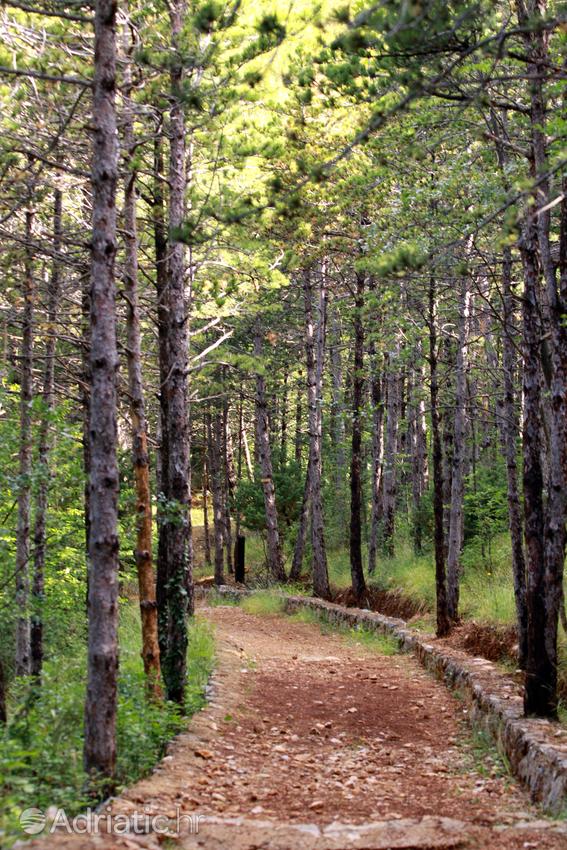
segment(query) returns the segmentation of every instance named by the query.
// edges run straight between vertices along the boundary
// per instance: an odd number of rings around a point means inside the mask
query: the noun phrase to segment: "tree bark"
[[[61,250],[62,232],[62,194],[60,189],[56,189],[54,193],[53,222],[53,243],[55,256],[48,288],[47,327],[42,395],[43,407],[38,437],[38,450],[39,484],[36,503],[34,537],[34,575],[32,589],[33,606],[31,624],[31,674],[40,679],[43,661],[43,614],[47,516],[50,475],[49,457],[51,446],[49,431],[50,419],[54,406],[54,367],[57,336],[55,325],[57,318],[60,284],[60,265],[57,256]]]
[[[537,270],[533,255],[537,244],[540,254],[546,297],[542,302],[550,338],[551,375],[548,381],[550,393],[549,462],[546,476],[548,497],[543,518],[543,546],[535,544],[534,537],[540,530],[539,498],[536,493],[539,482],[533,459],[529,460],[529,449],[524,448],[524,482],[527,474],[532,488],[528,502],[531,516],[529,535],[532,549],[528,544],[528,653],[526,673],[525,709],[527,714],[556,717],[557,711],[557,638],[559,614],[563,604],[563,577],[566,537],[565,526],[567,506],[567,330],[565,323],[567,308],[567,293],[563,286],[558,286],[555,264],[552,260],[550,238],[551,214],[549,209],[550,185],[546,130],[547,108],[543,83],[548,71],[548,32],[538,25],[547,14],[547,0],[517,0],[519,24],[526,27],[524,36],[528,61],[527,69],[530,79],[530,114],[535,206],[529,210],[522,240],[525,285],[524,308],[524,332],[527,356],[533,356],[536,322],[533,312],[537,307]],[[524,425],[524,438],[533,425],[526,410]],[[534,599],[535,594],[543,595],[543,611],[540,599]],[[528,374],[528,385],[533,382],[535,375]],[[540,560],[543,547],[543,577]],[[526,540],[528,536],[528,518],[526,514]],[[524,373],[524,390],[526,386],[526,363]],[[564,268],[561,277],[564,282]]]
[[[311,507],[311,535],[313,566],[313,595],[326,599],[330,598],[330,592],[324,534],[324,522],[321,486],[322,468],[322,387],[323,377],[326,305],[325,272],[323,267],[319,274],[319,301],[317,337],[315,340],[313,317],[313,304],[314,290],[311,270],[306,270],[303,275],[303,283],[305,314],[305,338],[309,439],[309,460],[308,464],[309,482],[309,499]]]
[[[216,409],[213,422],[211,415],[207,413],[207,432],[208,436],[210,480],[213,508],[214,548],[214,577],[215,583],[218,587],[224,583],[224,550],[225,520],[223,507],[223,496],[221,456],[223,441],[222,434],[223,430],[222,413]]]
[[[158,126],[154,140],[154,160],[152,217],[155,257],[157,309],[159,375],[160,380],[159,401],[159,432],[160,436],[159,455],[159,474],[157,483],[158,499],[158,541],[156,587],[156,597],[158,616],[158,637],[161,660],[166,656],[168,645],[168,602],[167,595],[168,573],[168,535],[170,526],[167,521],[167,504],[169,496],[169,421],[167,384],[169,376],[170,362],[168,332],[169,318],[167,264],[167,245],[163,185],[164,163],[161,127]]]
[[[34,213],[30,207],[25,214],[25,251],[23,293],[23,310],[20,375],[20,429],[18,507],[16,550],[15,598],[17,610],[16,633],[15,676],[25,676],[31,673],[30,584],[29,568],[30,552],[30,519],[31,497],[32,447],[33,356],[33,329],[35,290],[31,241],[33,228]]]
[[[451,493],[448,542],[447,569],[448,615],[455,623],[458,619],[460,572],[460,558],[463,539],[463,515],[464,481],[466,454],[466,408],[467,386],[467,354],[471,298],[468,277],[462,277],[459,309],[458,344],[456,362],[454,433],[451,484]]]
[[[524,700],[526,714],[544,715],[553,710],[554,695],[553,684],[556,674],[547,651],[545,638],[546,627],[543,480],[539,441],[541,392],[539,359],[541,331],[537,293],[539,269],[535,220],[528,214],[520,244],[524,273],[523,322],[523,355],[524,359],[523,380],[524,403],[523,446],[524,530],[528,558],[527,569],[528,649],[526,664],[526,678]]]
[[[337,493],[342,493],[345,483],[345,467],[346,463],[344,442],[345,437],[344,409],[342,379],[341,335],[340,319],[336,307],[331,314],[331,336],[330,355],[331,377],[331,405],[330,430],[334,453],[335,477],[335,484]]]
[[[438,349],[436,303],[436,288],[434,276],[430,277],[428,297],[429,305],[428,323],[429,327],[430,405],[431,409],[433,483],[434,489],[434,537],[435,559],[436,611],[436,631],[438,638],[447,635],[450,630],[450,623],[447,607],[447,588],[446,584],[443,491],[443,462],[438,401],[439,390],[438,383]]]
[[[184,71],[180,51],[186,8],[185,0],[175,0],[170,9],[172,54],[170,75],[172,100],[169,119],[170,156],[169,161],[169,230],[167,250],[168,371],[164,391],[167,395],[168,513],[165,523],[167,527],[167,648],[162,667],[168,698],[183,706],[185,695],[187,642],[187,615],[193,611],[191,540],[188,401],[187,377],[188,373],[188,306],[185,289],[185,249],[178,237],[185,218],[186,168],[186,135],[183,94]]]
[[[234,465],[234,457],[231,431],[230,427],[229,406],[228,400],[226,397],[223,406],[222,422],[223,426],[222,437],[222,450],[224,475],[223,480],[226,559],[226,566],[229,573],[234,573],[233,560],[233,543],[231,518],[236,486],[236,475]]]
[[[526,568],[523,541],[523,525],[518,481],[517,458],[517,444],[519,427],[514,380],[515,349],[512,337],[514,320],[514,310],[511,286],[512,263],[511,248],[505,247],[503,251],[502,272],[504,326],[502,348],[502,360],[504,389],[502,403],[501,432],[507,473],[508,513],[512,547],[512,566],[518,632],[519,662],[520,669],[525,669],[527,656],[528,626],[528,619],[526,597]]]
[[[111,787],[115,769],[116,749],[115,727],[116,723],[118,656],[118,558],[117,507],[119,480],[116,452],[116,379],[118,364],[116,336],[114,263],[116,252],[116,212],[115,203],[118,163],[117,128],[115,106],[116,66],[115,0],[97,0],[95,8],[95,63],[93,83],[93,145],[92,168],[93,210],[91,268],[91,340],[90,363],[92,384],[90,414],[90,524],[87,687],[84,734],[84,768],[92,776],[99,793],[102,779],[107,790]]]
[[[399,353],[399,341],[395,350],[388,354],[385,364],[386,406],[386,421],[384,455],[383,482],[383,530],[382,534],[385,551],[388,557],[394,557],[394,544],[395,522],[397,489],[396,462],[398,451],[398,438],[400,411],[400,385],[401,377],[397,369],[397,361]]]
[[[154,698],[161,698],[161,678],[155,582],[152,558],[152,516],[147,426],[142,371],[142,363],[139,298],[138,291],[138,258],[136,174],[134,168],[134,160],[136,149],[133,124],[134,119],[131,100],[131,70],[128,60],[124,72],[124,113],[123,118],[126,174],[124,192],[125,257],[124,262],[124,295],[127,305],[126,330],[126,344],[130,409],[132,436],[132,456],[136,497],[136,545],[135,550],[141,618],[142,654],[148,695]]]
[[[203,508],[203,521],[204,527],[203,531],[204,537],[204,554],[206,566],[211,566],[211,554],[209,525],[208,506],[208,495],[210,487],[208,454],[209,448],[209,443],[207,423],[207,417],[205,417],[203,440],[203,459],[202,482]]]
[[[256,375],[256,441],[264,499],[266,522],[268,569],[276,581],[285,581],[286,577],[283,563],[278,524],[278,518],[273,477],[272,458],[270,442],[265,385],[265,380],[262,372],[258,371]],[[262,355],[262,333],[260,323],[256,320],[254,335],[254,353],[258,361]]]
[[[350,556],[352,592],[356,599],[360,599],[366,590],[362,559],[362,482],[361,478],[362,456],[362,410],[364,387],[364,330],[362,314],[364,303],[365,278],[363,273],[356,273],[355,309],[354,314],[354,356],[352,386],[352,427],[350,485],[351,500],[350,521]]]
[[[296,402],[295,421],[294,450],[294,455],[295,461],[298,466],[301,466],[303,442],[302,439],[302,413],[301,390],[298,386]]]
[[[305,475],[305,480],[298,529],[290,573],[290,581],[298,581],[301,576],[306,540],[307,531],[310,513],[310,481],[311,477],[308,460],[308,466]]]
[[[370,397],[372,416],[371,473],[371,510],[370,533],[368,549],[368,572],[369,576],[375,575],[378,542],[382,517],[383,452],[384,448],[383,431],[384,407],[382,395],[382,375],[379,366],[379,356],[376,351],[376,344],[373,337],[369,345],[370,377]]]

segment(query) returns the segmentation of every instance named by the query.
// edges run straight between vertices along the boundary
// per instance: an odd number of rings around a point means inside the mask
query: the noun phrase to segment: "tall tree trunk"
[[[15,676],[25,676],[31,673],[31,635],[29,606],[30,602],[30,580],[29,571],[30,549],[30,513],[32,457],[32,412],[33,390],[33,329],[35,290],[31,241],[32,237],[34,213],[30,207],[25,214],[25,252],[23,294],[23,310],[20,379],[20,426],[18,508],[16,550],[15,598],[17,610],[15,668]]]
[[[301,389],[299,386],[297,392],[296,405],[295,420],[294,453],[295,461],[298,466],[301,466],[303,441],[302,440],[302,412]]]
[[[214,421],[211,421],[211,415],[207,413],[207,427],[209,454],[210,483],[212,493],[214,540],[214,579],[216,585],[222,585],[224,581],[224,548],[225,522],[223,500],[222,471],[222,449],[223,441],[222,434],[223,430],[222,413],[217,409],[214,416]]]
[[[517,443],[519,427],[514,381],[515,349],[513,338],[514,313],[513,296],[511,289],[512,261],[511,250],[508,246],[503,249],[502,273],[504,326],[502,348],[502,359],[504,390],[502,403],[501,432],[507,475],[508,512],[512,546],[512,567],[518,631],[519,665],[524,670],[527,656],[528,624],[526,593],[526,568],[523,541],[523,527],[518,479],[517,460]]]
[[[553,686],[556,674],[546,646],[546,610],[545,587],[543,476],[540,452],[540,414],[541,396],[539,359],[541,330],[537,292],[539,273],[539,266],[537,250],[537,233],[534,218],[528,214],[520,243],[524,274],[523,319],[523,355],[524,359],[523,378],[524,408],[523,433],[523,477],[525,526],[524,531],[528,558],[527,569],[528,649],[526,663],[526,677],[524,701],[526,714],[544,715],[552,711],[555,697]]]
[[[470,290],[468,276],[462,278],[459,309],[458,345],[456,363],[454,432],[454,443],[452,463],[451,492],[448,544],[447,569],[448,611],[450,619],[455,622],[458,618],[460,570],[460,558],[463,539],[463,515],[464,481],[466,454],[466,408],[467,386],[467,354],[470,312]]]
[[[414,552],[418,555],[422,554],[423,548],[423,534],[422,501],[428,485],[427,428],[425,412],[425,401],[422,395],[421,387],[424,380],[423,368],[421,367],[415,371],[417,381],[412,402],[411,424],[412,434],[412,446],[411,450],[412,470],[413,531]]]
[[[132,436],[132,454],[136,500],[136,545],[135,550],[141,618],[142,654],[148,694],[155,699],[161,697],[161,679],[155,583],[152,559],[152,516],[147,426],[142,375],[142,364],[139,297],[138,292],[138,259],[136,174],[134,168],[134,160],[136,148],[133,125],[134,118],[131,100],[131,69],[128,61],[124,73],[124,136],[126,172],[124,194],[125,257],[124,262],[124,295],[127,305],[127,316],[126,320],[128,383]]]
[[[54,193],[53,226],[53,239],[54,257],[48,291],[47,322],[47,333],[42,394],[43,408],[38,437],[38,464],[40,475],[35,514],[34,543],[34,575],[32,589],[33,606],[31,625],[31,672],[36,677],[40,678],[43,662],[43,613],[47,515],[50,475],[49,456],[51,445],[49,434],[50,418],[54,405],[54,367],[57,335],[55,327],[59,300],[60,278],[60,264],[58,255],[61,250],[62,230],[62,194],[60,189],[56,189]]]
[[[156,587],[156,597],[158,616],[158,637],[161,660],[165,657],[168,646],[168,601],[167,596],[168,572],[168,535],[170,526],[167,521],[167,505],[169,497],[169,415],[168,408],[169,396],[167,390],[170,365],[168,330],[169,319],[167,265],[167,244],[163,185],[164,163],[161,126],[157,128],[154,140],[154,161],[152,218],[156,268],[156,280],[159,370],[160,385],[159,398],[159,432],[160,436],[159,455],[159,474],[157,483],[158,499],[158,541]]]
[[[286,577],[283,562],[278,525],[278,518],[273,477],[272,459],[270,441],[264,375],[260,370],[256,375],[256,441],[264,499],[266,523],[268,569],[276,581],[285,581]],[[258,361],[262,355],[262,333],[260,323],[256,320],[254,332],[254,353]]]
[[[208,454],[209,448],[209,443],[207,423],[207,417],[205,416],[203,439],[203,458],[202,481],[203,509],[203,522],[204,526],[203,530],[204,538],[204,556],[206,566],[211,566],[211,554],[209,525],[208,506],[208,495],[210,487]]]
[[[186,11],[185,0],[175,0],[170,9],[172,54],[170,75],[172,102],[169,119],[170,156],[169,163],[169,230],[167,260],[167,290],[169,371],[163,391],[167,394],[168,468],[167,567],[167,651],[161,661],[168,699],[183,705],[185,696],[187,642],[187,614],[193,611],[191,540],[188,400],[187,376],[188,372],[188,307],[185,290],[185,249],[178,236],[185,218],[186,168],[186,136],[183,87],[184,79],[181,41]]]
[[[95,65],[93,83],[93,147],[92,170],[93,206],[91,278],[91,342],[90,363],[92,382],[90,413],[90,441],[91,471],[90,480],[89,625],[84,737],[84,766],[95,782],[99,793],[101,778],[109,788],[115,769],[116,749],[115,725],[116,721],[118,656],[118,555],[117,510],[119,480],[116,450],[117,425],[116,418],[116,378],[118,366],[116,335],[114,262],[116,253],[116,215],[115,200],[118,164],[117,127],[115,107],[116,64],[115,3],[111,0],[97,0],[95,8]]]
[[[287,372],[284,376],[284,383],[281,403],[280,420],[280,459],[279,457],[280,466],[284,466],[287,462],[287,429],[288,407],[288,375]]]
[[[372,440],[371,453],[372,472],[371,485],[371,518],[368,557],[368,575],[374,575],[376,570],[376,564],[378,541],[380,533],[380,525],[383,514],[382,486],[383,462],[383,415],[384,411],[382,395],[382,377],[378,369],[377,357],[375,351],[375,345],[373,342],[370,350],[371,368]]]
[[[345,467],[346,463],[344,442],[345,436],[344,410],[342,378],[341,335],[340,320],[337,307],[331,312],[331,334],[330,355],[331,377],[331,403],[330,432],[333,445],[335,473],[335,484],[337,493],[341,493],[345,483]]]
[[[445,560],[444,520],[443,499],[443,459],[441,441],[439,409],[437,316],[436,311],[436,289],[435,280],[432,275],[429,284],[428,300],[429,312],[428,318],[429,330],[430,403],[431,407],[432,451],[434,497],[433,505],[434,511],[435,580],[436,590],[436,631],[438,638],[447,635],[451,627],[447,607],[447,594]]]
[[[248,440],[247,432],[245,427],[243,424],[241,431],[242,443],[244,454],[245,462],[248,478],[250,480],[252,480],[254,476],[254,471],[251,456]]]
[[[394,544],[395,522],[397,490],[396,469],[396,460],[398,452],[398,434],[399,430],[401,377],[398,371],[397,361],[399,353],[399,342],[397,342],[395,351],[388,354],[385,364],[386,404],[386,421],[384,455],[383,482],[383,539],[385,551],[389,558],[394,556]]]
[[[313,566],[313,587],[314,595],[326,599],[330,598],[330,592],[324,534],[324,522],[321,486],[322,468],[322,388],[323,376],[326,305],[325,271],[322,267],[319,274],[319,301],[317,338],[316,340],[313,321],[313,289],[312,274],[310,270],[304,271],[303,282],[305,313],[305,334],[309,443],[309,460],[308,464],[311,513],[311,535]]]
[[[224,473],[223,480],[226,559],[226,565],[229,573],[233,573],[233,545],[231,516],[236,486],[236,475],[234,467],[234,457],[231,431],[230,427],[229,406],[228,400],[226,397],[223,406],[222,422],[223,426],[222,440],[223,464]]]
[[[548,31],[538,25],[547,15],[547,0],[518,0],[518,20],[525,28],[524,36],[528,58],[527,71],[530,77],[530,112],[535,208],[529,210],[524,242],[523,256],[526,291],[524,301],[529,302],[533,291],[533,304],[525,304],[529,326],[536,324],[530,312],[537,303],[536,280],[532,284],[533,271],[531,230],[535,231],[545,285],[546,298],[542,301],[549,330],[551,355],[549,454],[547,481],[548,498],[545,508],[543,554],[544,560],[543,587],[540,574],[540,547],[536,546],[533,554],[528,545],[528,600],[529,642],[526,674],[525,713],[554,717],[557,713],[557,636],[559,616],[563,603],[563,578],[566,536],[567,485],[567,328],[564,323],[567,310],[567,292],[564,267],[559,288],[550,245],[551,214],[549,209],[550,185],[546,130],[547,108],[543,83],[549,71]],[[541,612],[541,601],[532,599],[533,594],[543,592],[545,609]],[[536,514],[538,506],[536,498],[531,510]],[[525,344],[531,349],[530,333]],[[538,651],[543,651],[543,657],[535,658]],[[529,521],[526,515],[526,536]],[[530,273],[525,268],[532,265]],[[537,645],[532,647],[532,637]]]
[[[311,474],[308,460],[308,466],[305,475],[305,480],[298,528],[296,540],[290,572],[290,581],[298,581],[301,576],[306,540],[307,530],[309,522],[310,512],[310,486]]]
[[[366,590],[362,559],[362,482],[361,478],[362,464],[362,410],[364,387],[364,330],[362,313],[364,304],[365,275],[357,272],[356,281],[354,321],[354,356],[352,386],[352,438],[350,480],[351,503],[350,508],[350,549],[351,583],[354,596],[359,600]]]

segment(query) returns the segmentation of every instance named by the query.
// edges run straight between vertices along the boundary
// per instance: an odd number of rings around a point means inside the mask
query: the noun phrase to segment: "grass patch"
[[[266,590],[260,590],[251,595],[244,598],[241,603],[243,610],[250,614],[259,615],[271,615],[283,613],[285,600],[281,595],[275,592]]]
[[[307,608],[301,608],[290,615],[290,619],[296,622],[319,626],[323,634],[335,633],[350,643],[360,646],[381,655],[391,656],[400,652],[399,644],[396,639],[391,636],[363,626],[349,627],[341,624],[331,623],[326,616],[325,612],[321,612]]]
[[[400,653],[400,649],[398,641],[390,635],[361,626],[351,628],[345,630],[349,641],[357,645],[362,646],[371,651],[381,655],[390,656]]]
[[[86,778],[82,763],[86,654],[83,640],[69,645],[66,651],[46,661],[41,689],[33,691],[28,682],[19,681],[11,690],[9,704],[9,723],[0,733],[0,845],[6,846],[23,837],[19,826],[19,814],[24,808],[37,807],[44,810],[51,806],[64,807],[69,817],[77,814],[93,803],[85,794]],[[187,719],[173,703],[150,704],[146,699],[143,668],[140,656],[141,643],[138,605],[134,603],[121,605],[119,638],[121,654],[118,693],[117,736],[117,790],[133,783],[148,772],[163,755],[167,742],[187,725]],[[214,642],[212,628],[205,622],[197,619],[190,624],[188,659],[187,715],[196,712],[205,703],[204,688],[213,666]]]
[[[321,627],[322,631],[324,631],[324,626],[328,632],[331,628],[331,627],[327,619],[320,613],[308,608],[301,608],[289,616],[289,619],[295,622],[313,625],[317,625]]]

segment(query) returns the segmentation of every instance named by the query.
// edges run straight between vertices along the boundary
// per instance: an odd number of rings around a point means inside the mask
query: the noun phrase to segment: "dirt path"
[[[351,643],[336,634],[322,634],[317,626],[279,617],[256,617],[230,606],[200,609],[216,626],[220,653],[212,703],[192,721],[190,732],[178,737],[160,768],[113,803],[114,814],[163,813],[174,819],[177,811],[205,816],[197,835],[182,834],[174,846],[212,850],[320,850],[459,847],[511,850],[517,848],[567,848],[567,835],[562,826],[544,820],[515,783],[509,779],[487,751],[474,746],[465,723],[463,706],[410,658],[402,655],[387,656]],[[58,844],[74,848],[158,847],[164,836],[133,835],[76,839],[57,837]]]

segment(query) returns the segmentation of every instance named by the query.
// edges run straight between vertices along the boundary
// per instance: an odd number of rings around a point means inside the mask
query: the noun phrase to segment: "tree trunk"
[[[337,493],[342,493],[345,482],[345,448],[344,444],[345,436],[344,409],[342,380],[341,333],[340,321],[337,308],[331,312],[331,328],[332,332],[330,350],[331,382],[331,405],[330,430],[333,448],[335,471],[335,484]]]
[[[555,695],[554,686],[556,673],[546,647],[546,610],[545,587],[543,478],[540,452],[540,412],[541,396],[539,360],[541,331],[537,291],[539,272],[537,249],[537,233],[534,218],[528,215],[520,243],[524,274],[523,319],[523,355],[524,359],[523,378],[524,408],[523,433],[523,477],[525,526],[524,531],[528,558],[527,567],[528,650],[526,662],[526,676],[524,700],[526,713],[543,716],[553,711]]]
[[[38,437],[38,465],[40,473],[35,515],[34,542],[34,574],[32,590],[33,605],[31,625],[31,673],[38,679],[41,675],[43,660],[43,613],[47,515],[50,475],[49,456],[51,445],[49,434],[50,418],[54,405],[54,367],[57,335],[55,327],[59,300],[60,278],[60,265],[57,256],[61,249],[62,227],[62,194],[60,189],[56,189],[54,193],[53,226],[53,244],[55,256],[52,267],[48,290],[47,323],[47,333],[42,396],[43,408]]]
[[[286,577],[283,563],[278,525],[278,519],[273,478],[272,459],[270,441],[264,376],[260,370],[256,375],[256,441],[264,499],[266,523],[268,569],[276,581],[285,581]],[[254,332],[254,354],[259,361],[262,354],[262,334],[260,324],[257,319]]]
[[[209,526],[208,507],[208,495],[210,487],[209,473],[208,454],[209,441],[208,437],[207,420],[205,416],[203,452],[202,490],[203,500],[203,521],[204,527],[203,531],[204,537],[204,556],[206,566],[211,566],[211,554]]]
[[[229,404],[227,398],[223,406],[223,434],[222,449],[224,462],[223,466],[224,470],[223,482],[226,556],[226,565],[229,573],[233,573],[233,545],[231,516],[235,493],[236,483],[236,475],[234,467],[234,457],[229,415]]]
[[[429,305],[429,350],[432,445],[433,482],[434,490],[434,534],[435,556],[436,612],[436,631],[438,638],[447,635],[450,629],[450,623],[447,607],[447,595],[445,561],[444,519],[443,500],[443,459],[441,441],[438,399],[438,352],[435,279],[431,276],[428,295]]]
[[[567,301],[564,267],[561,273],[561,284],[558,289],[555,265],[552,259],[550,239],[551,216],[549,208],[550,184],[546,129],[547,110],[543,82],[548,72],[548,33],[536,24],[548,14],[546,0],[517,0],[519,25],[525,25],[525,41],[528,58],[527,71],[530,77],[530,113],[535,205],[529,210],[523,241],[523,253],[525,285],[525,332],[527,349],[530,355],[536,324],[532,311],[537,307],[537,278],[533,279],[536,271],[532,257],[537,239],[545,285],[546,298],[542,300],[550,341],[551,356],[549,454],[547,481],[548,498],[545,509],[543,535],[543,586],[541,582],[540,545],[533,545],[533,535],[539,528],[539,505],[534,491],[539,483],[531,461],[527,466],[533,482],[533,503],[530,499],[533,526],[530,530],[533,552],[528,545],[528,651],[525,700],[526,713],[554,717],[557,713],[557,637],[559,613],[563,603],[563,576],[566,538],[565,527],[567,504],[567,331],[565,324]],[[532,597],[543,592],[544,611],[540,601]],[[531,422],[526,411],[524,427],[529,429]],[[525,465],[529,449],[524,448]],[[528,533],[528,519],[526,515],[526,538]]]
[[[311,506],[311,535],[313,566],[313,595],[326,599],[330,598],[330,592],[324,534],[324,522],[321,486],[322,468],[322,401],[326,304],[325,271],[322,267],[319,276],[319,318],[316,340],[313,322],[313,289],[312,276],[310,270],[304,271],[303,284],[305,311],[305,334],[309,443],[309,460],[308,464],[309,482],[309,498]]]
[[[301,466],[303,441],[302,440],[302,412],[301,389],[298,386],[296,403],[295,422],[294,451],[295,462],[299,466]]]
[[[157,483],[158,497],[158,541],[156,587],[156,597],[158,617],[158,637],[160,652],[160,660],[164,660],[168,646],[168,602],[167,595],[168,573],[168,534],[170,526],[167,521],[167,504],[169,497],[169,422],[167,385],[169,376],[170,362],[168,332],[169,317],[167,267],[167,240],[166,236],[163,183],[164,163],[161,127],[157,129],[154,141],[154,176],[152,218],[156,267],[156,280],[159,370],[160,385],[159,396],[159,432],[160,436],[159,455],[160,461],[159,465],[160,475]]]
[[[362,410],[364,387],[363,361],[364,343],[364,331],[362,313],[364,305],[364,296],[365,278],[363,273],[356,273],[356,282],[354,324],[354,356],[352,386],[352,439],[350,481],[351,504],[350,517],[350,550],[351,582],[353,594],[358,600],[366,591],[362,560],[362,531],[361,527],[362,495],[361,469],[362,465]]]
[[[142,364],[139,297],[138,292],[138,247],[136,205],[137,199],[134,160],[136,148],[133,125],[134,119],[131,100],[131,69],[128,61],[124,73],[124,137],[126,174],[124,192],[125,257],[124,262],[124,295],[127,305],[126,328],[126,344],[130,409],[132,436],[132,456],[136,497],[136,545],[135,550],[141,618],[142,654],[148,695],[154,698],[161,698],[161,679],[155,583],[152,559],[152,516],[147,426],[142,375]]]
[[[211,419],[211,415],[207,413],[207,427],[209,455],[210,482],[212,495],[214,539],[214,579],[217,586],[224,584],[224,546],[225,522],[223,500],[222,471],[221,456],[223,442],[222,435],[223,430],[222,413],[216,409],[213,423]]]
[[[398,428],[400,413],[400,386],[401,378],[398,372],[397,360],[399,353],[399,341],[395,351],[389,354],[385,363],[386,403],[386,421],[384,455],[383,484],[383,530],[382,534],[385,551],[388,557],[394,557],[394,540],[397,489],[396,472],[396,460],[398,452]]]
[[[172,102],[169,119],[170,157],[169,162],[169,229],[167,258],[168,366],[166,385],[162,388],[167,396],[168,490],[167,545],[167,651],[161,662],[168,699],[183,705],[186,685],[187,615],[193,611],[191,544],[189,444],[187,375],[188,371],[188,307],[185,290],[185,249],[178,236],[185,218],[186,167],[186,137],[183,94],[184,73],[180,53],[183,28],[186,9],[185,0],[175,0],[170,9],[172,54],[170,75]]]
[[[375,575],[378,541],[382,516],[382,493],[383,451],[383,428],[384,408],[382,394],[382,377],[379,367],[379,357],[377,353],[374,338],[373,337],[369,345],[370,375],[370,397],[372,416],[371,472],[371,511],[370,532],[368,552],[368,572],[369,576]]]
[[[115,727],[116,721],[118,657],[118,555],[117,510],[119,480],[116,450],[117,425],[116,418],[116,380],[118,364],[116,333],[114,264],[116,252],[116,214],[115,201],[118,163],[117,128],[115,106],[116,66],[115,3],[111,0],[98,0],[95,9],[95,65],[93,83],[93,138],[92,177],[93,202],[91,281],[91,340],[90,363],[92,384],[90,414],[90,524],[87,687],[84,733],[84,768],[92,777],[99,794],[101,778],[105,783],[105,791],[111,787],[115,769],[116,749]]]
[[[290,581],[298,581],[301,576],[310,511],[310,485],[311,475],[308,460],[308,465],[305,476],[305,480],[297,535],[290,573]]]
[[[452,465],[450,511],[449,524],[447,567],[448,612],[451,620],[457,622],[458,616],[460,571],[460,558],[463,539],[463,511],[466,440],[467,357],[471,295],[467,276],[462,278],[459,309],[458,345],[456,363],[454,433]]]
[[[502,276],[503,292],[503,316],[504,322],[502,358],[504,389],[502,404],[501,431],[507,475],[508,513],[512,547],[512,565],[518,632],[519,662],[520,669],[525,669],[527,655],[528,623],[526,597],[526,568],[523,543],[523,526],[518,482],[517,459],[517,443],[519,427],[514,381],[515,347],[512,339],[514,319],[513,297],[511,289],[512,259],[510,247],[505,247],[503,251]]]
[[[280,466],[284,466],[287,462],[287,429],[288,407],[288,375],[287,372],[284,376],[284,383],[282,397],[280,416],[280,456],[279,458]]]
[[[29,604],[30,590],[29,564],[30,556],[30,518],[32,451],[33,354],[33,329],[35,290],[31,242],[32,236],[34,214],[30,207],[25,214],[25,252],[23,295],[23,310],[20,379],[20,430],[17,534],[16,543],[15,598],[17,610],[15,668],[16,676],[30,675],[31,670],[31,637]]]

